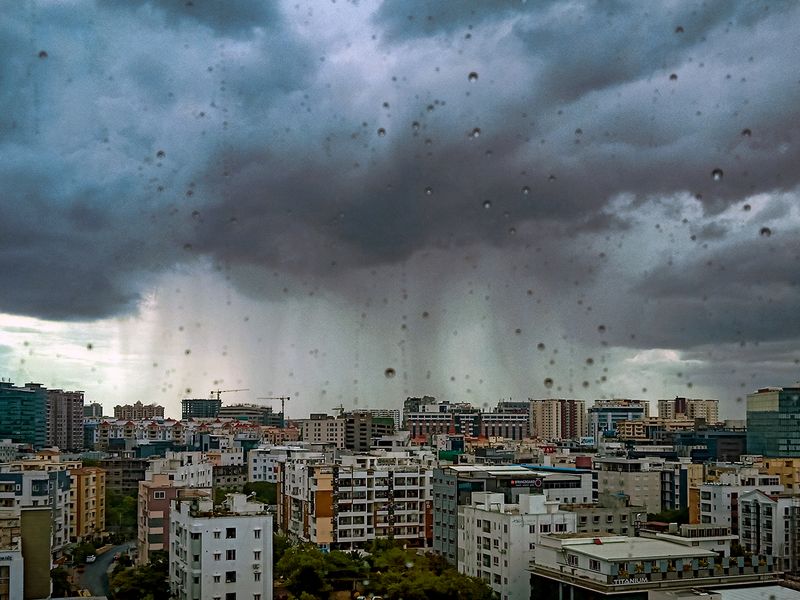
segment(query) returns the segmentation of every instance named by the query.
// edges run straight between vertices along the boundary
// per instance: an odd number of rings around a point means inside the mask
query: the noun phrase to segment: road
[[[101,596],[107,596],[109,592],[109,583],[107,571],[113,560],[114,554],[126,551],[136,543],[129,542],[114,547],[97,557],[96,561],[85,565],[85,570],[80,578],[80,582],[81,588],[89,589],[94,595]]]

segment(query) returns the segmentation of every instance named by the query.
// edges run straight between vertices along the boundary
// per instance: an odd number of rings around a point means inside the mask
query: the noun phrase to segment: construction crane
[[[281,428],[285,428],[286,424],[285,402],[291,399],[289,396],[282,396],[278,397],[259,397],[255,399],[260,400],[281,400]]]
[[[340,417],[344,414],[345,410],[345,409],[341,403],[339,404],[341,405],[332,407],[332,410],[340,412],[339,413],[339,417]]]
[[[209,395],[213,397],[216,393],[216,399],[219,400],[221,399],[221,394],[224,393],[234,392],[249,391],[248,387],[243,389],[217,390],[212,390]]]

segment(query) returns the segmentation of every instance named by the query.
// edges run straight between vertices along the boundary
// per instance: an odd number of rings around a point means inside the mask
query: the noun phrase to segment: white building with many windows
[[[558,502],[548,501],[543,494],[521,494],[518,498],[518,504],[504,504],[504,493],[473,492],[471,505],[460,506],[458,518],[458,557],[457,564],[459,572],[482,579],[497,593],[500,600],[512,600],[531,597],[529,565],[533,562],[536,546],[542,534],[561,533],[571,533],[576,531],[577,516],[574,512],[560,511]]]
[[[229,494],[223,505],[215,507],[210,499],[202,498],[174,501],[170,513],[170,590],[177,600],[272,600],[272,516],[266,510],[266,505],[252,501],[244,494]]]

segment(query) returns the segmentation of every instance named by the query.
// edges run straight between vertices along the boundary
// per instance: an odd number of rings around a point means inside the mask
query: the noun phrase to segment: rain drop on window
[[[425,194],[429,196],[432,195],[433,191],[432,187],[431,186],[427,186],[425,189]]]
[[[386,131],[385,128],[379,128],[377,131],[378,136],[383,137],[386,135]]]
[[[724,174],[721,168],[715,168],[711,173],[712,179],[715,181],[719,181],[723,179]]]
[[[554,383],[552,378],[548,377],[544,379],[544,384],[547,389],[552,388],[553,384]]]
[[[164,158],[165,156],[165,151],[163,150],[158,150],[156,154],[156,157],[159,158]]]
[[[478,73],[473,71],[474,72],[470,72],[468,76],[468,81],[470,82],[474,82],[478,80]]]
[[[745,211],[750,211],[751,209],[751,205],[749,204],[744,204],[743,209]]]
[[[540,342],[540,343],[537,344],[537,349],[541,351],[545,350],[545,344]]]
[[[488,210],[489,209],[492,207],[492,202],[489,200],[485,200],[483,203],[483,208]]]
[[[676,27],[675,32],[676,33],[684,33],[684,27],[679,25],[679,26]]]
[[[601,325],[598,326],[598,332],[603,333],[606,331],[606,326],[601,324]]]
[[[38,54],[38,56],[40,59],[44,59],[48,58],[48,54],[45,50],[41,50]]]
[[[386,378],[394,378],[396,374],[396,373],[395,369],[390,367],[385,369],[384,374]]]
[[[521,191],[523,195],[529,195],[530,191],[530,187],[526,185],[522,187]]]
[[[751,129],[747,128],[746,128],[742,130],[741,135],[744,137],[751,137],[752,133]]]
[[[678,77],[676,73],[672,73],[671,75],[670,73],[669,79],[672,81],[674,81],[678,79]]]
[[[772,234],[772,230],[768,227],[762,227],[760,230],[760,235],[764,237],[770,237]]]
[[[473,129],[470,135],[470,137],[474,138],[478,138],[480,136],[481,132],[480,128],[477,128],[477,127]]]

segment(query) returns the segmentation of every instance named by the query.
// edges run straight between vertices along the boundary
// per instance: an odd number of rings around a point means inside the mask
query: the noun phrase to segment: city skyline
[[[0,20],[0,45],[6,49],[0,144],[0,376],[15,382],[40,381],[48,387],[85,390],[87,403],[161,403],[175,416],[182,396],[205,397],[211,389],[251,388],[253,397],[291,395],[288,415],[330,411],[335,405],[390,407],[415,394],[492,406],[501,398],[716,398],[725,417],[743,418],[746,394],[765,386],[790,386],[799,379],[797,261],[800,92],[794,67],[800,58],[800,6],[722,3],[607,6],[587,3],[314,3],[162,4],[143,0],[129,3],[14,3]]]

